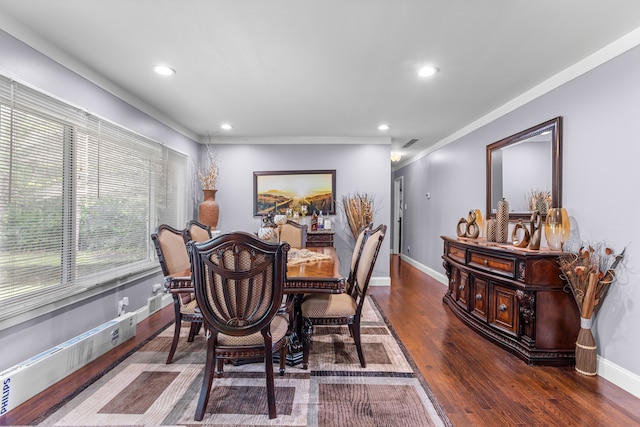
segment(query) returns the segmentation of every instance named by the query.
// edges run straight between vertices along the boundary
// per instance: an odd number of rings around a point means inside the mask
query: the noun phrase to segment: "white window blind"
[[[25,86],[0,76],[0,257],[0,301],[7,310],[0,311],[0,319],[10,316],[15,310],[23,311],[62,299],[117,278],[157,265],[149,236],[158,223],[184,224],[186,217],[187,157],[160,144]]]

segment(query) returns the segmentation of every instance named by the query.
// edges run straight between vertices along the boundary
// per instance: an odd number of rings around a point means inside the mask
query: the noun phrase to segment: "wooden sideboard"
[[[561,253],[557,251],[520,249],[510,244],[497,244],[478,239],[452,238],[443,236],[444,244],[443,265],[449,280],[449,286],[443,300],[463,323],[490,341],[513,353],[531,365],[570,365],[575,363],[575,342],[580,328],[580,318],[577,306],[571,295],[565,291],[557,260]]]
[[[333,247],[334,243],[334,231],[330,230],[321,230],[315,231],[307,230],[307,247]]]

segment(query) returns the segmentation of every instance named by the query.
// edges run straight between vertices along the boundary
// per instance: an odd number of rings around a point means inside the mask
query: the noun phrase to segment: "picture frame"
[[[309,216],[315,211],[330,215],[336,214],[336,170],[291,170],[289,171],[254,171],[253,176],[253,194],[254,216],[273,214],[285,214],[288,208],[294,211],[298,210],[304,216],[304,205]]]

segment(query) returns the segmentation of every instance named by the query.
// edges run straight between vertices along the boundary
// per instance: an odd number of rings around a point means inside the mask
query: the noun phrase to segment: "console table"
[[[580,328],[580,318],[578,308],[571,295],[565,291],[557,260],[563,254],[558,251],[521,249],[509,244],[498,244],[479,239],[456,238],[443,236],[444,244],[443,264],[449,281],[448,289],[443,300],[463,323],[490,341],[509,351],[531,365],[570,365],[575,363],[575,342]]]
[[[315,231],[309,230],[307,232],[307,247],[333,247],[334,243],[334,230],[319,230]]]

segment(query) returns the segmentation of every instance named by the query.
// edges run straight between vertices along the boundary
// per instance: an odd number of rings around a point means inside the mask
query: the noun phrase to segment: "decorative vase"
[[[508,201],[504,197],[498,203],[498,207],[496,217],[497,224],[496,231],[496,242],[501,243],[506,243],[508,240],[509,214],[509,205]]]
[[[492,218],[487,221],[487,241],[491,242],[495,242],[496,240],[497,224],[496,218]]]
[[[219,216],[219,205],[215,199],[215,195],[217,190],[204,189],[203,192],[204,196],[204,200],[200,203],[199,208],[199,215],[198,219],[202,224],[210,226],[212,230],[215,230],[218,222]]]
[[[592,325],[592,318],[581,318],[581,328],[576,341],[575,358],[576,358],[575,369],[578,373],[588,376],[595,376],[597,373],[597,346],[591,329]]]
[[[545,236],[549,249],[558,250],[562,249],[563,243],[569,238],[570,232],[570,222],[568,214],[565,208],[550,208],[547,213],[545,224]]]

